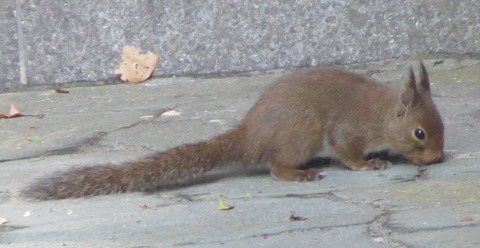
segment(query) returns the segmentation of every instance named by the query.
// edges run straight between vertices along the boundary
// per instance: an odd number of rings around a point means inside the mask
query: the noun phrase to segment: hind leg
[[[271,157],[270,164],[270,175],[275,179],[300,182],[321,180],[326,175],[322,170],[315,168],[301,169],[321,148],[321,139],[323,135],[320,128],[320,123],[315,121],[315,117],[304,121],[295,123],[294,128],[290,127],[288,132],[279,132],[275,138],[274,147],[272,147],[274,152]]]
[[[279,108],[261,111],[262,115],[256,116],[254,122],[249,123],[249,139],[251,139],[253,144],[257,144],[258,140],[262,141],[261,145],[254,146],[246,145],[247,150],[251,147],[256,149],[254,150],[262,155],[252,157],[260,157],[270,163],[271,176],[276,179],[290,181],[311,181],[318,180],[324,177],[324,173],[320,169],[312,168],[303,170],[299,168],[312,158],[322,147],[322,141],[324,136],[324,132],[322,128],[322,122],[318,118],[318,110],[315,108],[309,109],[302,106],[297,106],[291,102],[279,102],[280,107],[287,107],[294,110],[288,112],[278,111]]]
[[[321,148],[319,139],[320,135],[315,136],[301,133],[294,136],[296,137],[284,137],[284,140],[288,140],[291,142],[280,142],[281,146],[276,147],[275,152],[272,157],[270,164],[271,176],[275,179],[290,181],[314,181],[322,179],[326,175],[319,169],[315,168],[299,169],[311,160],[314,154]]]

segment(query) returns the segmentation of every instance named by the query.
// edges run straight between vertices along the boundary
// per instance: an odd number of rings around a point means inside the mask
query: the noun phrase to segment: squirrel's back
[[[290,164],[302,164],[306,158],[322,152],[325,138],[330,130],[337,129],[341,127],[352,128],[352,132],[363,132],[375,134],[372,130],[383,128],[384,116],[370,113],[381,113],[396,103],[396,98],[400,91],[361,75],[352,72],[331,68],[312,68],[297,71],[281,78],[266,89],[264,93],[246,115],[242,122],[246,129],[246,134],[244,158],[251,163],[256,163],[270,160],[274,157],[279,156],[281,160]],[[381,102],[384,104],[371,104],[376,102]]]

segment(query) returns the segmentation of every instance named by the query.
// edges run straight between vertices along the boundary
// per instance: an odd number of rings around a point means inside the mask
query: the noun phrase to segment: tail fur
[[[62,172],[58,172],[52,176],[41,179],[36,181],[21,191],[23,196],[41,200],[84,197],[85,196],[103,195],[124,192],[147,191],[189,183],[199,178],[206,172],[210,170],[216,165],[224,161],[237,159],[240,141],[243,133],[242,128],[239,127],[208,140],[193,144],[188,144],[172,148],[168,150],[156,153],[142,160],[117,164],[111,164],[95,166],[79,167]]]

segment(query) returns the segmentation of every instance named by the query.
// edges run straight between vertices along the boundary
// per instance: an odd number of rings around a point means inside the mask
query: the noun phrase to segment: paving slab
[[[478,120],[480,115],[480,61],[466,57],[425,59],[431,75],[433,95],[443,117],[446,129],[445,148],[447,159],[444,163],[428,166],[423,180],[414,180],[419,168],[396,158],[387,170],[365,171],[350,171],[335,163],[323,168],[328,175],[322,181],[303,183],[273,181],[262,165],[247,170],[228,164],[209,173],[204,181],[184,187],[148,193],[132,193],[86,198],[45,201],[33,201],[20,197],[18,191],[36,178],[75,166],[114,163],[137,159],[153,152],[189,142],[205,139],[235,126],[267,85],[286,72],[282,71],[216,78],[173,78],[153,79],[141,85],[117,85],[67,88],[71,92],[63,95],[51,90],[6,93],[0,95],[1,112],[8,112],[8,104],[13,101],[23,113],[42,113],[44,118],[26,117],[0,120],[0,220],[8,221],[0,225],[0,247],[295,247],[478,247],[480,243],[480,157]],[[386,83],[401,84],[411,60],[395,60],[347,66],[351,70],[370,75]],[[225,211],[218,210],[219,199],[235,208]]]

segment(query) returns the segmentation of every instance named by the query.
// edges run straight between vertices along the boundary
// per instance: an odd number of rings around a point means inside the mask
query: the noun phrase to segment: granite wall
[[[196,1],[186,0],[89,1],[67,0],[61,1],[3,0],[0,9],[0,89],[10,88],[18,86],[101,80],[115,78],[113,71],[120,62],[122,46],[129,44],[160,54],[160,61],[155,72],[156,76],[225,73],[332,64],[343,64],[388,59],[420,54],[439,53],[465,54],[480,52],[480,1],[472,0],[360,0],[356,1],[340,0],[209,0]]]

